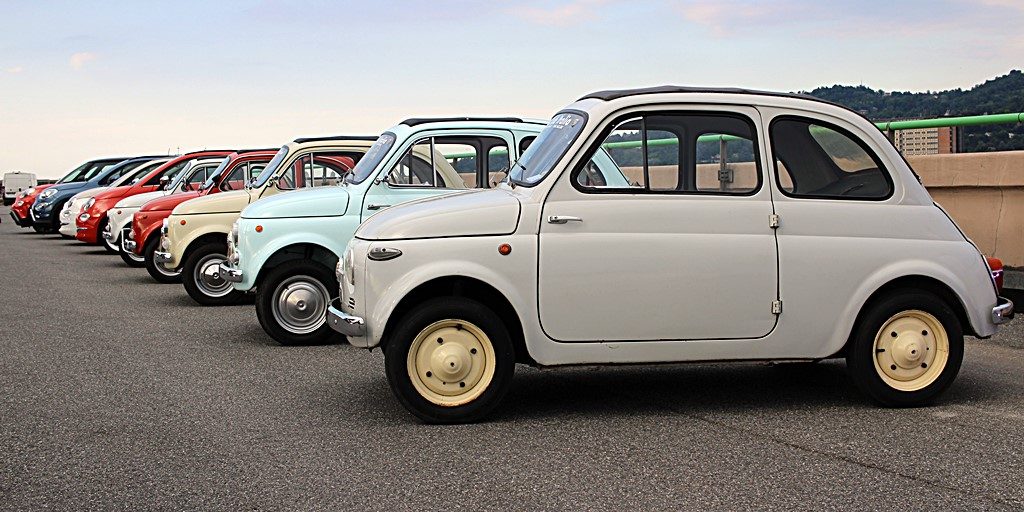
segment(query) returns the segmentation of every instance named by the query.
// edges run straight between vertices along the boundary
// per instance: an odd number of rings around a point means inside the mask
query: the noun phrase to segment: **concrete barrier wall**
[[[986,255],[998,257],[1009,267],[1024,267],[1024,151],[914,156],[908,160],[936,202],[942,206]]]

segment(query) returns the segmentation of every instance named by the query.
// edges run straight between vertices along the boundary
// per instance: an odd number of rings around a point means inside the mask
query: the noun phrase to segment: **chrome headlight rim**
[[[88,199],[82,209],[87,210],[91,208],[96,202],[96,201],[95,197],[93,197]]]
[[[39,198],[42,202],[49,198],[54,196],[57,192],[57,191],[51,188],[49,188],[40,193]]]

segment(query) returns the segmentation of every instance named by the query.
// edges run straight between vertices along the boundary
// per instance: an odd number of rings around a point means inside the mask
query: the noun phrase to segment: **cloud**
[[[572,0],[555,6],[549,7],[528,6],[509,10],[510,13],[530,22],[543,25],[564,26],[575,25],[587,21],[593,20],[596,16],[595,9],[607,3],[607,0]]]
[[[69,63],[71,67],[77,70],[83,68],[85,64],[96,59],[97,58],[96,54],[89,52],[79,52],[74,54],[70,58]]]
[[[23,72],[24,70],[22,66],[13,66],[15,67],[6,68],[4,71],[10,74],[19,74]]]

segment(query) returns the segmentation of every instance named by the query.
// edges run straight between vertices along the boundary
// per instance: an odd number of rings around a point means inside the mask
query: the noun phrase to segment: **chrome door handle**
[[[577,222],[581,222],[584,220],[582,218],[574,216],[554,215],[548,216],[548,222],[554,224],[564,224],[571,221]]]
[[[367,209],[370,210],[378,210],[387,208],[391,207],[391,205],[385,204],[377,204],[371,203],[367,205]]]

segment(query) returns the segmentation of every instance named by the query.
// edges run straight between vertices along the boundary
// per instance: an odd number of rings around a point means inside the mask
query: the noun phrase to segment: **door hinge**
[[[780,218],[778,214],[773,214],[769,215],[769,226],[774,229],[779,227],[780,223]]]
[[[782,310],[782,302],[781,300],[777,300],[772,302],[771,306],[771,310],[773,314],[781,314]]]

